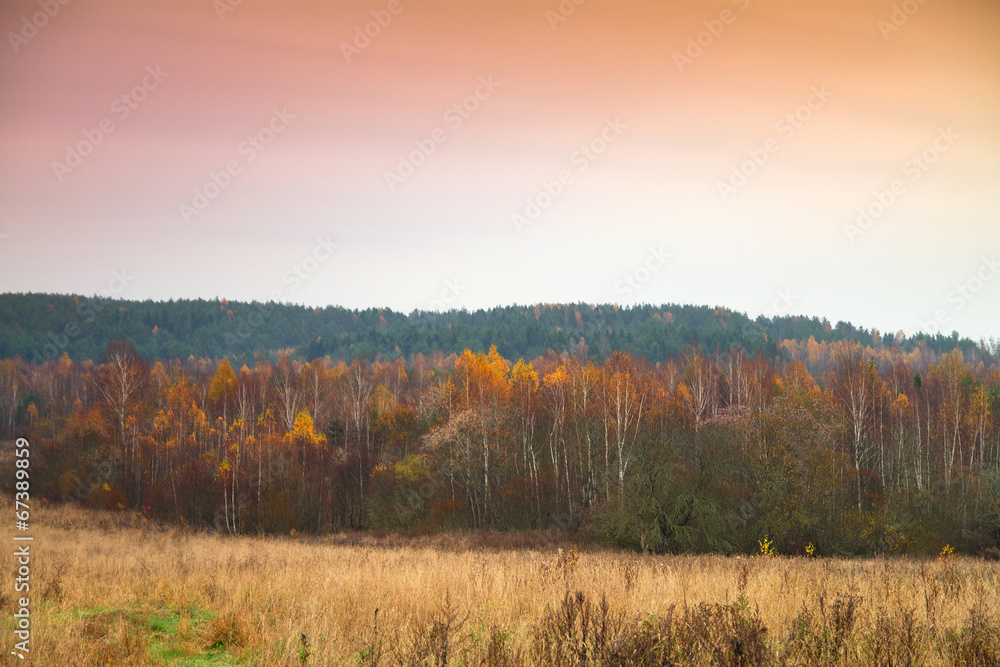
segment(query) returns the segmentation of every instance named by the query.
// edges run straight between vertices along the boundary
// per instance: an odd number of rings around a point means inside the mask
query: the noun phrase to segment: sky
[[[1000,4],[989,0],[635,0],[339,0],[330,3],[265,0],[3,0],[0,17],[0,292],[103,294],[127,299],[225,298],[410,311],[541,303],[686,303],[721,306],[749,314],[818,316],[888,332],[957,332],[978,339],[1000,335]]]

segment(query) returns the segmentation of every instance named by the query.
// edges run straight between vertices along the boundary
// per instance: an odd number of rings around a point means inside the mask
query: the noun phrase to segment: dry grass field
[[[150,527],[124,515],[94,514],[68,507],[33,512],[32,610],[32,657],[34,664],[59,665],[684,665],[826,664],[869,665],[1000,665],[1000,563],[970,558],[935,560],[845,560],[774,557],[650,556],[531,542],[531,536],[436,536],[417,538],[358,536],[262,538],[226,537]],[[6,647],[12,641],[13,581],[2,588],[4,659],[15,662]],[[17,568],[9,547],[0,559],[0,571],[11,574]]]

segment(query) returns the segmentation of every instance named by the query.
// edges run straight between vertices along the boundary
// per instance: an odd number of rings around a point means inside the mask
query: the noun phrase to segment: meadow
[[[68,506],[34,510],[31,594],[33,664],[58,665],[603,665],[871,665],[1000,665],[1000,562],[946,554],[936,559],[838,559],[797,556],[727,557],[703,555],[646,555],[566,542],[554,545],[539,534],[439,534],[418,537],[349,533],[320,537],[235,537],[157,526],[127,513],[96,513]],[[10,644],[15,600],[12,581],[2,586],[0,634]],[[0,572],[17,570],[11,548],[0,557]]]

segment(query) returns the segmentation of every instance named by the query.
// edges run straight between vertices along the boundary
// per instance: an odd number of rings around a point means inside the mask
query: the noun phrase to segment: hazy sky
[[[693,303],[724,306],[751,314],[808,314],[887,330],[955,330],[975,338],[1000,335],[1000,3],[988,0],[639,1],[585,0],[394,0],[306,2],[267,0],[3,0],[0,22],[0,291],[111,293],[126,298],[221,297],[411,310],[543,302]]]

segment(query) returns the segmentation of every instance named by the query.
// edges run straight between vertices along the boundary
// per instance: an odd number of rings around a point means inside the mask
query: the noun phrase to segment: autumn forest
[[[901,345],[875,337],[869,342],[785,338],[762,350],[687,345],[681,353],[655,359],[619,351],[598,357],[579,347],[529,358],[505,358],[496,348],[345,360],[285,350],[241,363],[222,358],[146,359],[125,338],[111,341],[98,359],[75,360],[68,354],[36,364],[17,356],[0,362],[0,439],[32,438],[34,487],[51,503],[65,502],[140,515],[146,520],[243,534],[318,533],[358,529],[421,532],[448,530],[537,530],[552,538],[577,533],[617,546],[655,552],[753,552],[765,535],[781,553],[802,553],[808,544],[821,554],[931,553],[948,543],[970,553],[1000,546],[1000,369],[996,349],[987,345],[938,353],[925,344]]]

